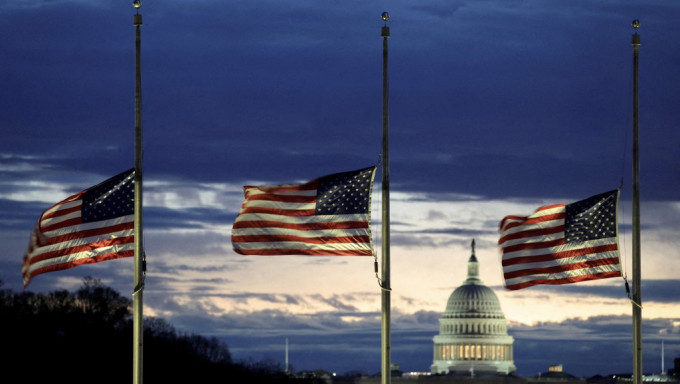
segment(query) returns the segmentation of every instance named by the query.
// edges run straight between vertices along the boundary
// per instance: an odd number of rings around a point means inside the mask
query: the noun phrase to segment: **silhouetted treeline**
[[[81,288],[74,293],[61,289],[44,295],[25,291],[17,293],[4,289],[0,290],[0,323],[3,377],[14,377],[17,382],[32,383],[48,382],[114,384],[131,383],[133,375],[132,302],[96,279],[85,278]],[[215,339],[193,334],[180,334],[164,319],[145,317],[143,344],[143,380],[145,384],[192,383],[311,383],[315,382],[286,376],[279,367],[264,363],[246,364],[233,362],[227,345]]]

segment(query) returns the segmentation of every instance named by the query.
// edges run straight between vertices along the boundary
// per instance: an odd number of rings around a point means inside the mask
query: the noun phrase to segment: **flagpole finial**
[[[387,21],[389,21],[390,17],[388,12],[383,12],[381,16],[381,18],[384,22],[385,23],[381,31],[381,36],[384,38],[386,38],[390,36],[389,28],[387,25]]]
[[[640,26],[640,22],[638,19],[634,19],[631,24],[635,31],[636,34]]]
[[[632,43],[634,47],[638,47],[640,44],[640,36],[638,32],[638,30],[640,26],[640,20],[636,19],[632,21],[631,26],[632,26],[634,30],[634,34],[632,36]]]
[[[142,4],[141,5],[141,0],[133,0],[132,4],[136,11],[136,13],[134,16],[133,21],[133,25],[134,25],[138,27],[142,25],[142,17],[139,13],[139,9],[141,8]]]

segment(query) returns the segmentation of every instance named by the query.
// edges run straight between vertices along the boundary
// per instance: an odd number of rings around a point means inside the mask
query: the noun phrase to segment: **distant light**
[[[133,3],[133,7],[137,9],[141,8],[142,4],[141,5],[141,0],[134,0]]]
[[[381,16],[383,21],[388,21],[390,18],[389,14],[387,13],[389,12],[383,12]]]
[[[634,19],[632,23],[632,27],[636,29],[640,27],[640,21],[638,19]]]

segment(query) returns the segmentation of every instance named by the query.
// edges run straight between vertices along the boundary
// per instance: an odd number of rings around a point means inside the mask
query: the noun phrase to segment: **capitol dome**
[[[475,254],[475,243],[473,239],[471,256],[468,261],[468,275],[464,283],[453,291],[447,302],[446,309],[439,319],[440,328],[439,334],[434,337],[434,358],[430,373],[437,374],[460,373],[470,374],[481,373],[510,374],[516,371],[513,359],[513,338],[507,334],[507,323],[496,294],[479,279],[479,266]]]

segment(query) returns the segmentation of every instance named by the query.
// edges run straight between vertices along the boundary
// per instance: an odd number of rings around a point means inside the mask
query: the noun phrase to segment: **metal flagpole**
[[[382,152],[383,150],[382,169],[382,285],[381,289],[382,295],[382,336],[381,340],[382,354],[382,384],[389,384],[391,380],[391,361],[390,357],[391,353],[390,336],[390,302],[391,298],[390,279],[390,233],[389,194],[389,152],[388,119],[388,39],[390,35],[389,27],[386,25],[390,15],[386,12],[382,12],[382,19],[385,24],[380,31],[383,38],[383,98],[382,121],[383,125],[382,130]]]
[[[638,20],[631,22],[635,32],[632,36],[633,58],[633,189],[632,220],[632,243],[633,249],[632,253],[633,269],[632,307],[633,315],[633,351],[634,355],[633,362],[633,380],[634,384],[642,384],[642,352],[641,329],[641,312],[642,308],[640,288],[641,287],[640,234],[639,180],[639,148],[638,139],[639,135],[638,124],[638,58],[640,42],[640,38],[638,31],[640,24]]]
[[[133,5],[137,12],[133,18],[133,24],[136,28],[136,56],[135,99],[135,168],[134,191],[134,236],[135,244],[134,263],[133,320],[133,384],[139,384],[143,383],[143,294],[145,265],[142,232],[142,135],[141,112],[141,72],[140,61],[142,16],[138,13],[141,6],[141,0],[134,0]]]

